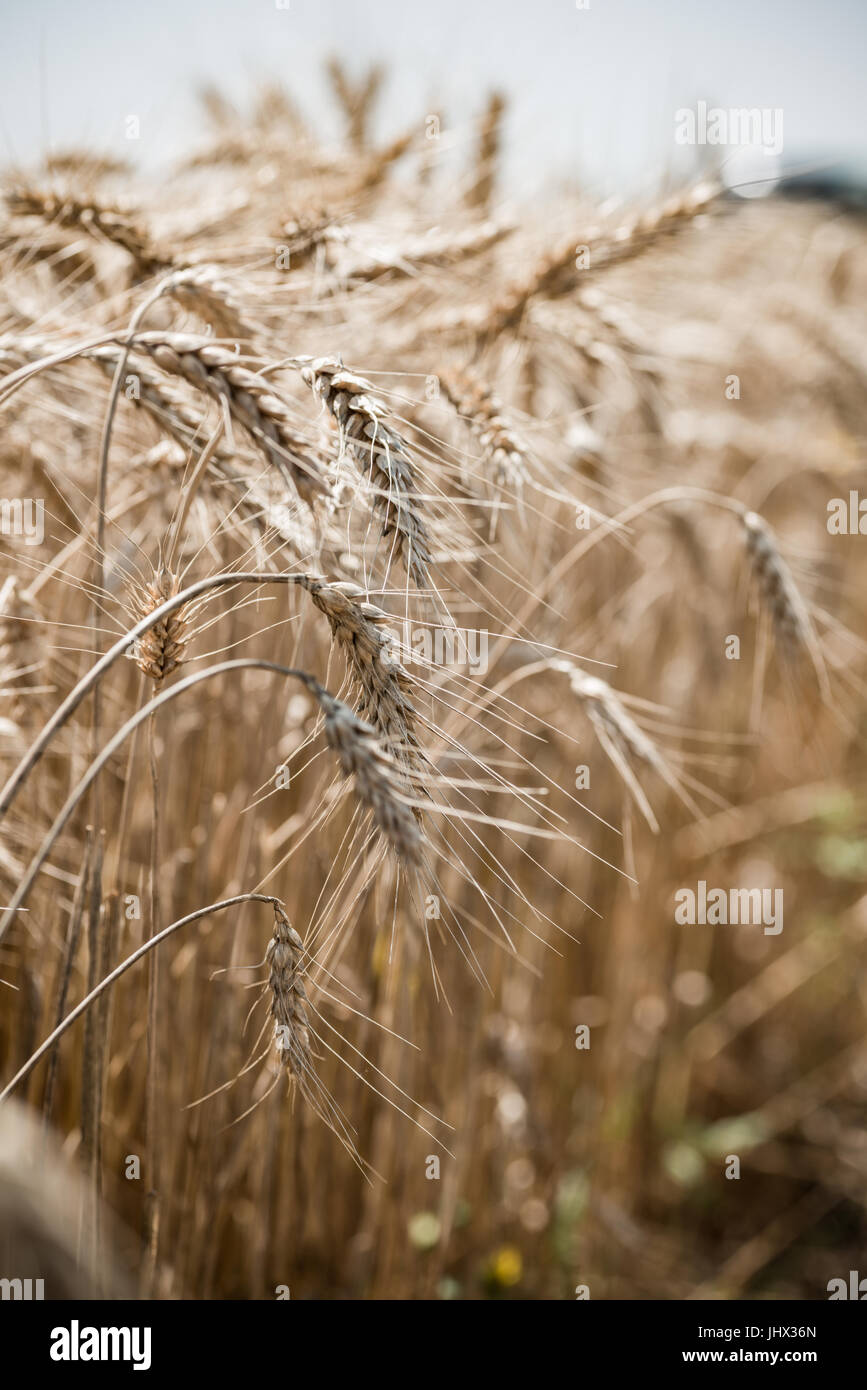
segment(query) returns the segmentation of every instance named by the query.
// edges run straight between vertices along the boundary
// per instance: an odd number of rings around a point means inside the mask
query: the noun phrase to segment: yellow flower
[[[511,1287],[519,1283],[522,1276],[522,1259],[520,1251],[512,1246],[503,1246],[493,1256],[491,1264],[491,1274],[492,1282],[502,1287]]]

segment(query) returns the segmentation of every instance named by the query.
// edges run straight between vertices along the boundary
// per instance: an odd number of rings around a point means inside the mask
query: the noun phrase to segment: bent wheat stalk
[[[326,612],[326,585],[317,577],[302,573],[281,573],[238,571],[206,577],[169,596],[160,604],[149,611],[111,646],[77,684],[46,723],[11,775],[0,793],[0,820],[6,814],[27,778],[39,761],[54,737],[115,662],[127,653],[157,625],[166,623],[182,610],[189,610],[192,600],[212,590],[235,584],[280,584],[295,585],[316,592],[320,599],[319,607]],[[359,608],[355,620],[356,627],[365,621],[365,614]],[[344,593],[343,613],[348,618],[349,598]],[[375,718],[377,706],[373,705],[371,710]],[[333,613],[336,599],[330,600]],[[340,592],[334,585],[336,595]]]
[[[34,881],[71,816],[108,761],[123,744],[127,737],[160,707],[194,685],[233,670],[258,669],[299,680],[316,699],[324,715],[326,740],[337,756],[345,776],[354,776],[357,795],[396,854],[413,868],[419,865],[421,832],[401,786],[399,770],[381,743],[374,729],[321,686],[308,672],[259,659],[245,658],[221,663],[186,677],[142,706],[107,743],[103,746],[59,812],[0,919],[0,941],[28,895]]]
[[[99,982],[59,1024],[28,1059],[0,1093],[0,1103],[6,1100],[21,1081],[27,1077],[43,1056],[50,1051],[63,1034],[88,1010],[95,1001],[135,964],[180,929],[210,914],[250,901],[278,904],[280,900],[270,895],[255,893],[245,893],[200,908],[171,924],[147,940]]]

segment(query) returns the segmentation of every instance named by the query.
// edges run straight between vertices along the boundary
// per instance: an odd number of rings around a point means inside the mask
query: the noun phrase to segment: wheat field
[[[419,111],[385,144],[371,134],[383,69],[355,77],[335,58],[326,75],[346,132],[339,148],[324,140],[282,87],[264,86],[241,112],[215,87],[201,93],[212,134],[160,181],[93,150],[66,150],[2,177],[0,700],[0,1204],[2,1272],[48,1279],[48,1297],[509,1299],[821,1298],[864,1248],[867,1104],[864,575],[857,492],[864,483],[867,252],[858,215],[826,202],[733,195],[713,167],[635,207],[596,206],[577,189],[506,206],[500,177],[508,99],[494,91],[458,141],[438,113]],[[726,909],[687,920],[714,892]]]

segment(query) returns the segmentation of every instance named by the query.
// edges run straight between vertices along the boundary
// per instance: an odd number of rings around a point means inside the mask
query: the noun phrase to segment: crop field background
[[[820,1298],[863,1259],[867,1181],[867,842],[865,836],[867,265],[863,213],[848,200],[733,182],[720,149],[693,148],[688,165],[625,199],[596,196],[576,176],[524,197],[510,166],[510,90],[480,85],[459,125],[426,94],[383,132],[390,59],[359,65],[337,45],[316,79],[328,119],[304,109],[289,70],[234,99],[216,79],[200,88],[201,132],[157,172],[98,145],[62,144],[4,169],[0,218],[0,1101],[0,1273],[46,1279],[48,1297],[501,1299]]]

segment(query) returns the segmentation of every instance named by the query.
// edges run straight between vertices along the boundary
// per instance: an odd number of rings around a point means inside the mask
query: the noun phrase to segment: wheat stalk
[[[180,303],[210,322],[218,335],[238,339],[252,336],[231,287],[220,275],[216,267],[208,264],[189,265],[181,255],[169,253],[159,248],[142,225],[121,209],[90,199],[86,200],[43,192],[34,188],[18,188],[7,193],[6,200],[10,212],[16,216],[37,217],[49,225],[67,229],[79,229],[98,241],[119,246],[131,257],[139,273],[145,276],[160,275],[167,276],[162,292],[172,294]]]
[[[385,611],[370,602],[361,586],[348,581],[330,582],[318,575],[298,575],[298,583],[309,592],[313,602],[328,618],[333,638],[346,657],[360,701],[358,714],[378,730],[398,756],[417,766],[421,755],[415,724],[416,712],[409,694],[413,682],[399,658],[386,625],[392,620]]]
[[[420,867],[423,835],[406,792],[405,776],[374,727],[359,718],[344,702],[329,693],[315,678],[305,671],[253,658],[244,658],[217,664],[185,677],[147,702],[103,745],[59,811],[0,918],[0,940],[27,898],[38,874],[70,818],[106,764],[138,726],[153,715],[163,706],[198,684],[230,672],[255,669],[267,671],[300,681],[316,700],[323,714],[326,742],[336,754],[343,776],[354,779],[355,793],[398,858],[410,868]],[[29,766],[35,761],[31,750]]]

